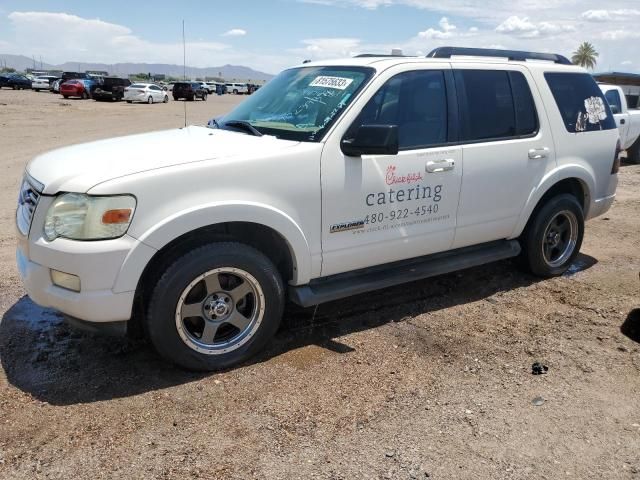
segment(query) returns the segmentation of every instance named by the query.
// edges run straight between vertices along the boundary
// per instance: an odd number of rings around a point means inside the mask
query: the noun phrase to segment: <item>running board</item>
[[[367,292],[448,273],[514,257],[520,253],[521,247],[517,240],[503,240],[416,258],[334,275],[312,281],[305,286],[289,286],[289,299],[302,307],[308,307]]]

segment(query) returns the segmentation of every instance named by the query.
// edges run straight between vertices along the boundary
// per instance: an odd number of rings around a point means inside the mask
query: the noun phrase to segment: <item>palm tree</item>
[[[582,42],[573,54],[571,59],[574,64],[579,65],[586,68],[593,69],[595,68],[597,62],[597,58],[599,55],[592,44],[588,42]]]

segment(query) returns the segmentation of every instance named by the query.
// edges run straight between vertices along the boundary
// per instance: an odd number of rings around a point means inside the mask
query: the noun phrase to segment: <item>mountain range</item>
[[[19,71],[23,71],[27,68],[33,68],[45,70],[80,71],[107,71],[110,75],[125,76],[138,73],[162,74],[177,77],[183,77],[183,66],[171,64],[125,63],[110,64],[79,62],[67,62],[57,65],[42,63],[38,60],[21,55],[0,54],[0,67],[4,66],[14,68]],[[221,77],[229,81],[262,82],[271,79],[273,75],[255,70],[245,66],[231,65],[201,68],[186,66],[186,78]]]

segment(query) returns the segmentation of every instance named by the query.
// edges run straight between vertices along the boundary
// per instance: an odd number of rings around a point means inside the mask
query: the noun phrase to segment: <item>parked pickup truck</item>
[[[103,77],[93,92],[92,97],[97,101],[119,101],[124,98],[125,88],[129,87],[131,84],[130,80],[125,78],[109,77]]]
[[[627,151],[627,160],[632,163],[640,163],[640,109],[634,109],[628,108],[627,99],[621,87],[613,85],[603,84],[599,85],[604,94],[613,114],[620,133],[621,144],[621,148]]]
[[[73,324],[120,331],[143,331],[163,357],[192,370],[213,370],[231,367],[259,352],[276,332],[287,300],[307,307],[377,289],[384,296],[386,287],[517,256],[530,272],[543,278],[561,275],[569,268],[581,248],[585,221],[606,213],[615,199],[619,164],[618,132],[611,110],[592,76],[560,55],[525,52],[441,47],[425,58],[373,56],[309,63],[284,71],[230,112],[204,126],[192,126],[71,146],[38,156],[28,164],[21,186],[16,216],[18,235],[17,266],[32,301],[62,312]]]

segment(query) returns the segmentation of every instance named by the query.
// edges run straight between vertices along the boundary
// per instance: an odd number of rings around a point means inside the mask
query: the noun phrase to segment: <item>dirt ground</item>
[[[282,327],[270,349],[252,363],[221,374],[191,374],[166,364],[144,343],[92,336],[69,329],[54,312],[36,307],[25,295],[14,264],[14,208],[23,167],[34,155],[59,146],[117,135],[181,126],[184,102],[152,105],[103,104],[91,101],[67,100],[48,93],[1,91],[0,101],[0,478],[13,479],[145,479],[308,479],[414,478],[451,479],[538,479],[575,478],[640,479],[640,166],[622,166],[617,202],[607,215],[588,223],[582,253],[567,276],[542,282],[517,270],[511,262],[498,263],[320,306],[318,310],[288,307]],[[199,123],[232,107],[240,98],[211,96],[207,102],[188,103],[188,122]],[[536,360],[549,366],[547,375],[532,376],[531,367]]]

